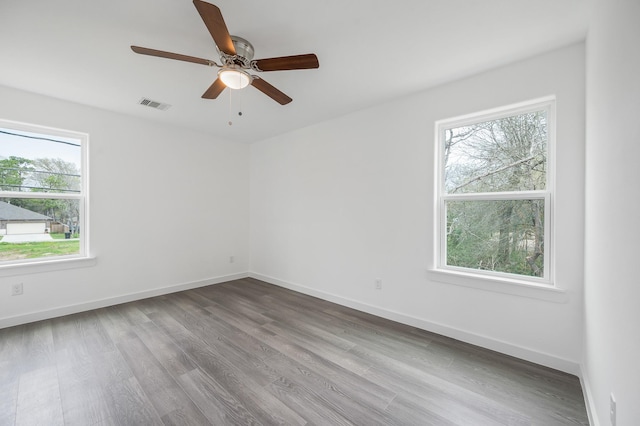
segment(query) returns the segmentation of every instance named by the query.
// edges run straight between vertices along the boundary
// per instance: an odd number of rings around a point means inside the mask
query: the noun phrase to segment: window
[[[87,150],[88,136],[84,134],[0,120],[0,267],[11,265],[36,263],[46,260],[83,258],[87,256]]]
[[[438,240],[436,269],[537,284],[552,284],[551,252],[552,244],[552,172],[550,155],[554,137],[554,98],[547,98],[472,115],[440,121],[436,125],[439,164],[437,182],[438,206],[436,215]]]

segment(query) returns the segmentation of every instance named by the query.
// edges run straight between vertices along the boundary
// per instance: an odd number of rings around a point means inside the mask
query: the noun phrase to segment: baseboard
[[[585,372],[584,366],[580,364],[580,372],[579,377],[585,401],[586,409],[590,426],[601,426],[595,408],[595,403],[591,389],[590,382]]]
[[[312,296],[387,319],[435,333],[458,340],[528,361],[574,375],[580,376],[580,366],[576,362],[520,346],[479,334],[470,332],[387,309],[311,288],[254,272],[249,272],[250,277],[298,292]]]
[[[233,274],[180,284],[128,294],[61,307],[4,318],[0,318],[0,329],[32,322],[54,318],[62,316],[129,302],[172,293],[230,281],[245,278],[250,275],[246,272]]]

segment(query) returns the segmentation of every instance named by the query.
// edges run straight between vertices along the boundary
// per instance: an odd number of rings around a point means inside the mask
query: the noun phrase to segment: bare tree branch
[[[470,184],[474,182],[503,171],[529,161],[533,160],[536,156],[532,156],[522,159],[510,164],[476,177],[455,187],[450,193],[454,193],[461,188]]]

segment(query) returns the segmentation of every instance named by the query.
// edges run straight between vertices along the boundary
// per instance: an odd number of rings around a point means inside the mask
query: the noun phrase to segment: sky
[[[21,157],[30,159],[43,158],[59,158],[67,162],[76,164],[78,170],[81,170],[81,140],[53,135],[40,134],[9,129],[0,127],[0,160],[13,156]]]

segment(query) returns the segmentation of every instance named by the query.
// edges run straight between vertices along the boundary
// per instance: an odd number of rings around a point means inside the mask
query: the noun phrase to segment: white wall
[[[248,269],[249,181],[249,149],[247,145],[227,142],[190,130],[167,126],[0,86],[0,118],[83,132],[90,134],[90,220],[91,254],[97,258],[97,265],[84,268],[25,275],[0,276],[0,327],[95,306],[169,291],[173,289],[208,283],[245,273]],[[10,285],[24,283],[24,295],[10,297]],[[236,261],[230,265],[228,257],[233,255]]]
[[[278,284],[575,373],[581,357],[582,326],[584,146],[584,44],[579,44],[392,102],[251,145],[251,268],[253,276]],[[481,290],[428,280],[426,271],[433,257],[433,207],[434,121],[553,94],[557,95],[557,192],[556,215],[557,237],[557,285],[567,291],[562,303]],[[383,279],[383,290],[375,291],[373,285],[375,278]]]
[[[609,425],[609,394],[613,393],[617,400],[617,426],[640,425],[640,284],[638,268],[639,251],[636,236],[640,207],[637,185],[640,181],[640,50],[638,46],[640,39],[640,3],[636,0],[597,0],[587,41],[587,115],[586,186],[585,318],[584,375],[590,391],[591,404],[594,409],[594,424]]]

